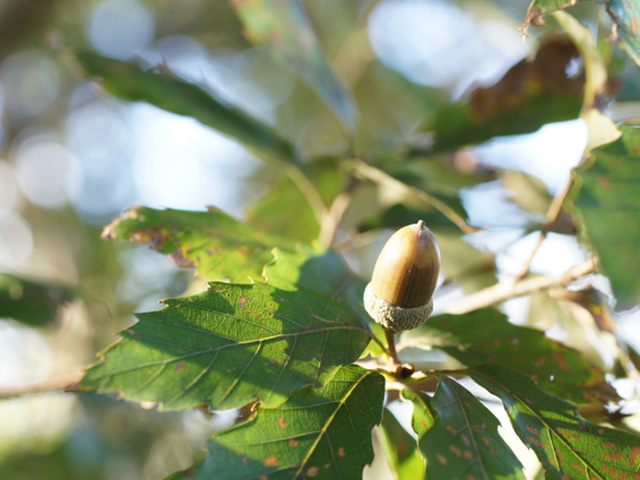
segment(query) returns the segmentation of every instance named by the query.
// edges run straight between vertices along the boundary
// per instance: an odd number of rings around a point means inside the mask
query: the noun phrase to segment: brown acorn
[[[366,287],[364,297],[365,308],[372,318],[388,332],[396,333],[400,331],[412,329],[424,323],[433,310],[432,296],[437,283],[440,267],[440,257],[439,248],[435,237],[420,219],[416,224],[406,226],[394,233],[385,245],[375,264],[371,282]]]

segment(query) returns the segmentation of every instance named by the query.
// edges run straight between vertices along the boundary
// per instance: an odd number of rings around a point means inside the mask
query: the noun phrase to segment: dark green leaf
[[[443,376],[433,399],[422,393],[413,394],[414,410],[413,426],[419,438],[420,449],[427,460],[427,477],[435,479],[475,478],[524,479],[521,464],[498,433],[499,421],[484,405],[458,383],[447,377]],[[433,424],[425,428],[419,417],[424,415],[425,406],[434,417]]]
[[[259,398],[264,406],[280,405],[295,390],[306,385],[321,386],[331,378],[337,367],[350,364],[358,359],[370,340],[369,333],[359,326],[359,319],[348,307],[325,296],[306,290],[287,292],[264,284],[242,285],[211,283],[209,291],[189,297],[165,300],[166,307],[158,311],[138,315],[139,323],[121,333],[123,339],[103,352],[103,359],[88,370],[81,384],[81,389],[96,389],[100,392],[121,392],[124,397],[132,400],[160,402],[163,409],[181,409],[207,403],[213,410],[238,407]]]
[[[360,479],[365,465],[370,464],[373,458],[371,430],[381,419],[384,394],[384,378],[378,373],[355,365],[339,369],[331,380],[320,389],[305,388],[297,392],[279,408],[258,408],[257,415],[248,422],[214,435],[207,446],[209,455],[202,464],[174,478],[221,479],[225,480],[254,478],[285,479],[311,478],[320,479]]]
[[[535,131],[545,124],[578,118],[582,104],[583,96],[584,74],[569,78],[566,73],[567,67],[579,54],[572,42],[564,38],[556,38],[542,45],[533,61],[525,59],[510,69],[498,83],[488,88],[479,88],[471,92],[469,104],[454,104],[441,111],[431,126],[435,134],[435,149],[439,150],[456,148],[469,144],[482,142],[496,136],[527,133]]]
[[[636,63],[640,64],[640,32],[638,27],[640,19],[640,3],[636,0],[600,0],[604,2],[606,9],[612,18],[617,28],[616,33],[622,42],[622,46]]]
[[[290,66],[315,89],[322,98],[334,111],[348,131],[353,131],[358,114],[356,105],[350,93],[328,65],[304,8],[297,0],[233,0],[233,4],[245,29],[246,36],[255,45],[268,47],[272,52]]]
[[[545,336],[543,332],[532,328],[517,326],[508,322],[506,316],[493,309],[484,309],[461,315],[441,315],[433,317],[417,329],[405,333],[405,339],[414,344],[431,345],[440,349],[467,366],[473,366],[485,363],[505,363],[530,375],[544,388],[558,396],[578,402],[587,402],[594,399],[605,400],[617,398],[614,390],[605,381],[603,372],[586,361],[581,353],[565,346]]]
[[[418,450],[416,440],[410,435],[389,410],[385,410],[382,422],[382,426],[386,436],[388,452],[391,458],[392,467],[398,475],[398,479],[423,479],[425,475],[425,462]]]
[[[468,372],[475,381],[502,400],[516,432],[524,443],[534,450],[546,471],[546,478],[559,480],[574,479],[635,479],[640,477],[640,436],[591,423],[584,420],[574,406],[544,392],[528,377],[509,368],[496,365],[484,365]]]
[[[320,225],[313,209],[299,187],[287,177],[283,177],[280,181],[275,184],[271,191],[257,201],[249,210],[247,214],[247,223],[257,229],[268,232],[276,233],[287,238],[308,243],[316,240],[320,232]],[[291,205],[295,205],[295,213],[290,211]]]
[[[75,55],[82,67],[92,76],[99,77],[104,88],[113,95],[128,101],[144,101],[170,112],[181,115],[193,117],[201,123],[235,139],[246,146],[270,157],[291,162],[296,162],[296,155],[293,146],[287,141],[281,138],[269,127],[236,108],[228,105],[200,87],[180,79],[164,68],[162,74],[142,69],[137,65],[106,58],[89,52],[80,52]]]
[[[148,244],[154,249],[169,256],[179,265],[185,267],[195,267],[199,276],[207,280],[226,279],[233,281],[246,281],[248,277],[257,279],[261,277],[263,267],[274,259],[271,250],[276,246],[292,250],[296,248],[294,243],[277,236],[258,231],[239,222],[218,209],[212,208],[205,212],[176,210],[172,209],[159,210],[143,207],[139,207],[128,211],[105,228],[103,232],[103,238],[126,240],[141,244]]]
[[[640,129],[621,125],[622,136],[618,141],[603,147],[593,150],[591,165],[577,170],[574,177],[576,184],[572,197],[584,220],[586,235],[599,256],[601,268],[610,279],[614,293],[618,301],[618,307],[625,307],[640,302],[640,229],[640,140]]]
[[[7,273],[0,273],[0,318],[11,318],[17,321],[33,326],[40,326],[54,320],[59,306],[71,298],[71,294],[69,290],[54,284],[32,281]]]

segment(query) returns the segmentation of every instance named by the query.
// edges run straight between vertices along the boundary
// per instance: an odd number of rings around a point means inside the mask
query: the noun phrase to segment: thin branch
[[[514,280],[519,280],[528,274],[533,260],[547,236],[549,232],[553,229],[556,223],[559,219],[563,208],[564,203],[570,192],[574,184],[573,178],[570,178],[565,187],[565,188],[554,197],[547,211],[546,216],[547,224],[542,230],[537,243],[525,263],[520,273],[515,276]]]
[[[373,167],[358,159],[352,159],[353,170],[362,178],[387,187],[393,189],[400,191],[409,198],[414,198],[437,209],[450,219],[451,221],[459,227],[462,232],[467,234],[476,232],[477,230],[471,226],[456,212],[446,204],[437,198],[419,189],[406,184],[377,168]]]
[[[5,399],[21,397],[37,394],[55,392],[60,392],[74,389],[76,385],[82,378],[84,371],[81,370],[59,375],[40,382],[10,387],[0,387],[0,400]]]
[[[356,183],[354,179],[350,179],[349,183],[343,192],[342,192],[335,198],[330,207],[325,213],[322,219],[321,230],[319,237],[320,243],[328,248],[331,247],[334,242],[337,230],[351,202]]]
[[[510,281],[502,282],[467,296],[445,309],[446,313],[459,314],[466,313],[502,302],[506,300],[553,287],[569,283],[595,270],[595,260],[592,258],[583,263],[570,269],[566,272],[560,275],[553,277],[537,277],[516,281]]]

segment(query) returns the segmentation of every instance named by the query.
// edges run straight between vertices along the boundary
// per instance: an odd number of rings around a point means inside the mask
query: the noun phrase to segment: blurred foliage
[[[555,462],[553,454],[573,460],[585,475],[607,477],[639,474],[620,459],[638,459],[638,437],[588,422],[600,420],[607,400],[612,411],[609,421],[633,401],[619,398],[610,382],[627,381],[637,361],[632,339],[617,338],[614,309],[638,306],[637,130],[616,125],[608,117],[624,101],[639,102],[637,2],[507,1],[439,1],[410,4],[433,9],[418,30],[440,33],[417,46],[391,9],[383,45],[374,33],[377,14],[390,6],[399,10],[412,2],[286,0],[8,0],[0,3],[0,316],[21,322],[1,322],[0,383],[11,385],[87,366],[118,332],[125,338],[105,351],[83,380],[83,388],[118,393],[151,409],[96,394],[60,394],[67,411],[50,396],[0,401],[0,478],[160,478],[181,471],[212,479],[217,460],[231,476],[242,473],[249,463],[256,474],[288,475],[286,467],[316,478],[359,478],[363,466],[372,460],[371,427],[381,421],[385,334],[363,310],[361,295],[378,251],[392,230],[422,218],[436,234],[442,253],[442,287],[436,292],[436,308],[481,291],[512,274],[504,264],[509,246],[533,231],[578,235],[587,252],[597,254],[600,272],[611,282],[612,294],[560,285],[528,296],[523,312],[508,318],[494,309],[438,316],[415,332],[403,335],[400,356],[419,355],[415,362],[425,378],[392,378],[404,382],[401,405],[414,411],[398,420],[385,408],[377,445],[392,467],[408,478],[452,478],[463,468],[468,476],[522,478],[518,461],[496,431],[496,418],[461,377],[470,377],[496,395],[507,408],[516,432],[537,455],[549,479],[576,473]],[[582,117],[587,130],[585,161],[574,172],[568,201],[514,158],[499,166],[483,159],[473,145],[533,132],[548,124]],[[171,203],[193,195],[231,206],[198,211]],[[228,161],[214,172],[202,168],[189,178],[189,160],[198,154],[210,164]],[[439,85],[420,68],[434,62],[452,75]],[[489,198],[496,193],[518,216],[515,228]],[[194,132],[211,128],[229,140],[203,143]],[[253,281],[253,285],[216,284],[213,292],[202,291],[202,280]],[[100,228],[106,222],[105,237],[148,245],[175,263],[138,245],[100,240]],[[462,363],[472,370],[433,372],[428,366]],[[131,327],[133,311],[156,310],[158,299],[169,298],[164,309],[139,315],[140,323]],[[37,158],[24,155],[29,146],[46,143],[60,148],[39,151]],[[149,196],[149,184],[164,174],[170,180]],[[185,146],[178,152],[163,152],[161,140]],[[226,419],[211,408],[242,407]],[[582,404],[586,420],[561,398]],[[540,330],[566,332],[558,343]],[[520,48],[517,26],[532,36]],[[163,198],[150,207],[130,206],[150,198]],[[535,258],[536,251],[519,254],[521,265]],[[156,412],[200,405],[201,411]],[[198,121],[178,129],[177,116]],[[333,444],[335,439],[353,435],[349,446]],[[497,218],[486,220],[476,216],[479,207]],[[163,118],[170,127],[138,120]],[[362,366],[348,366],[362,354]],[[206,184],[207,195],[194,195]],[[477,38],[458,36],[472,30]]]

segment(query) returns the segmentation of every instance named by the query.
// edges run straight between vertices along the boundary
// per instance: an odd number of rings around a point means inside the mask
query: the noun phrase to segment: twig
[[[467,313],[475,310],[493,305],[504,301],[513,298],[552,287],[568,283],[594,271],[595,267],[595,260],[592,258],[583,263],[570,269],[566,272],[560,275],[553,277],[537,277],[516,281],[510,281],[502,282],[467,296],[445,309],[446,313],[459,314]]]
[[[471,226],[456,212],[450,207],[437,198],[419,189],[406,184],[377,168],[373,167],[358,159],[353,159],[352,163],[354,171],[363,178],[387,187],[393,189],[401,191],[409,198],[414,198],[435,208],[441,212],[460,228],[463,233],[467,234],[476,232],[477,230]]]
[[[56,376],[37,383],[30,384],[11,387],[0,387],[0,399],[6,399],[26,396],[29,395],[53,392],[59,392],[69,390],[73,390],[77,383],[82,379],[84,371],[76,371]]]
[[[533,260],[547,236],[549,232],[553,229],[561,214],[564,203],[570,192],[574,184],[573,178],[570,178],[565,187],[565,188],[554,197],[547,211],[546,216],[547,224],[542,230],[536,245],[527,259],[520,273],[515,276],[513,280],[519,280],[528,274]]]
[[[338,228],[346,211],[352,200],[352,193],[356,185],[356,181],[352,178],[351,178],[345,190],[342,192],[335,198],[330,207],[323,216],[319,238],[320,243],[328,248],[332,246]]]

